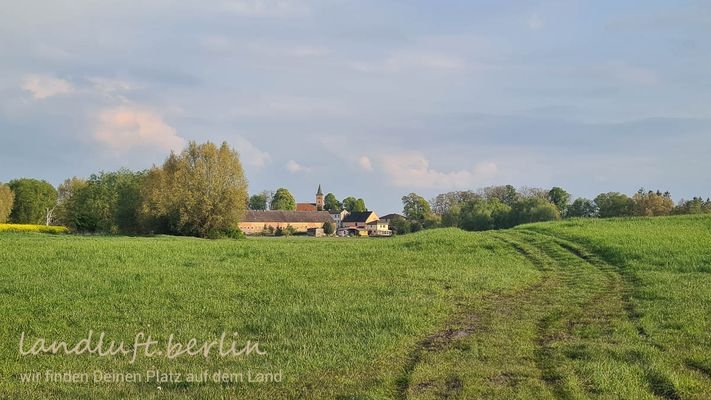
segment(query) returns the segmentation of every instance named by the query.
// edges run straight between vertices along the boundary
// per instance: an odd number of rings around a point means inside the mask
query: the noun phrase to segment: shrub
[[[324,233],[327,235],[333,235],[335,232],[335,224],[330,222],[325,222],[323,226]]]

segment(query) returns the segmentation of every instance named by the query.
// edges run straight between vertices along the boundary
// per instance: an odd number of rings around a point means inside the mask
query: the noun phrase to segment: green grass
[[[711,393],[711,217],[676,217],[672,218],[565,222],[527,225],[508,231],[469,233],[449,228],[389,239],[316,239],[290,238],[211,241],[169,237],[147,238],[56,236],[32,234],[0,234],[0,398],[250,398],[263,399],[318,398],[362,399],[517,398],[673,398],[704,399]],[[258,340],[267,356],[223,357],[139,358],[133,365],[123,356],[69,355],[18,356],[19,334],[77,342],[90,331],[105,332],[111,339],[129,342],[141,331],[164,343],[171,333],[179,340],[210,340],[225,332],[238,332],[240,340]],[[107,383],[97,384],[21,383],[21,373],[47,370],[85,372],[97,370],[143,373],[150,368],[183,373],[208,371],[283,371],[282,383]]]

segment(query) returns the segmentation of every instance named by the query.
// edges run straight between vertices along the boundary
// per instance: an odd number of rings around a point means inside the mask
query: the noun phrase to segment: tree
[[[354,212],[363,212],[367,211],[367,208],[364,199],[360,198],[359,197],[356,201],[356,202],[353,209]]]
[[[391,221],[390,228],[394,234],[399,235],[407,234],[411,232],[411,222],[404,218],[396,218]]]
[[[432,214],[429,202],[415,193],[411,193],[402,197],[403,209],[403,213],[408,220],[423,221]]]
[[[87,181],[80,178],[75,177],[65,180],[58,188],[58,197],[56,215],[56,219],[59,224],[76,230],[76,214],[79,209],[77,203],[78,195],[87,185]]]
[[[593,201],[588,199],[582,198],[578,198],[567,208],[566,217],[578,217],[589,218],[596,217],[598,213],[597,207]]]
[[[482,196],[487,200],[496,199],[500,201],[500,202],[509,206],[512,206],[516,200],[520,197],[519,193],[516,190],[512,185],[507,185],[503,186],[493,186],[485,188],[480,191]]]
[[[86,182],[76,178],[66,181],[60,186],[59,215],[67,226],[77,231],[92,232],[135,234],[142,231],[139,215],[142,200],[141,192],[147,172],[134,172],[127,169],[122,169],[115,172],[101,172],[97,174],[92,174]]]
[[[561,214],[565,214],[566,209],[568,205],[570,198],[570,194],[562,188],[558,187],[554,187],[547,193],[547,198],[558,210]]]
[[[325,196],[324,201],[324,205],[325,209],[329,211],[336,212],[340,211],[342,209],[342,205],[341,204],[333,193],[329,193]]]
[[[292,194],[285,188],[279,188],[274,195],[271,202],[270,206],[271,210],[284,210],[288,211],[296,209],[296,203],[294,198]]]
[[[635,204],[633,199],[624,194],[616,192],[611,192],[607,193],[603,193],[597,196],[594,201],[599,210],[599,216],[603,218],[631,216],[634,214],[634,208]]]
[[[0,184],[0,223],[6,223],[10,214],[12,210],[15,196],[13,192],[9,186],[4,184]]]
[[[640,216],[661,216],[670,214],[675,206],[669,192],[664,193],[649,191],[647,192],[642,188],[634,195],[632,199],[634,202],[634,214]]]
[[[324,233],[327,235],[331,235],[335,233],[335,224],[331,222],[324,222],[323,227]]]
[[[465,230],[478,231],[494,229],[501,229],[509,227],[510,214],[512,210],[510,206],[504,203],[494,196],[490,199],[474,199],[463,204],[461,211],[460,223],[460,227]]]
[[[705,200],[701,197],[695,197],[690,200],[681,200],[678,205],[674,208],[672,213],[677,215],[682,214],[696,214],[711,213],[711,202]]]
[[[357,199],[354,197],[350,196],[343,199],[342,204],[343,208],[349,212],[354,212],[356,208]]]
[[[268,200],[266,192],[262,193],[253,195],[249,198],[249,202],[248,206],[250,210],[267,210],[267,205]]]
[[[444,216],[447,213],[454,207],[460,207],[462,203],[477,198],[481,198],[483,195],[468,191],[455,191],[437,195],[437,196],[430,201],[430,205],[433,213]]]
[[[236,229],[247,201],[247,183],[238,154],[225,143],[218,147],[210,142],[201,145],[191,141],[179,155],[171,154],[165,162],[162,168],[155,168],[148,174],[142,195],[143,201],[141,212],[144,218],[155,223],[158,228],[169,229],[174,233],[204,237],[215,236],[215,232],[230,232]]]
[[[51,218],[56,206],[57,198],[57,191],[49,182],[32,179],[24,178],[12,181],[8,184],[15,196],[13,206],[10,216],[10,222],[22,224],[44,224],[48,225],[52,222]]]
[[[537,196],[523,198],[514,203],[511,212],[511,224],[516,225],[535,222],[539,222],[557,220],[561,217],[557,207],[550,202]]]

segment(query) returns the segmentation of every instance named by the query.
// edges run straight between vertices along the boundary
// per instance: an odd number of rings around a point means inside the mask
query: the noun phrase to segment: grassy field
[[[388,239],[255,238],[239,241],[213,241],[168,237],[149,238],[60,236],[14,233],[0,233],[0,398],[179,398],[332,399],[551,398],[708,399],[711,385],[711,217],[676,217],[649,219],[577,221],[528,225],[506,231],[475,233],[444,229]],[[89,330],[106,333],[108,338],[132,344],[138,331],[149,334],[163,345],[172,333],[178,341],[207,341],[237,332],[239,341],[257,341],[265,356],[222,357],[218,356],[142,357],[82,355],[19,355],[19,336],[76,342],[87,337]],[[150,371],[181,373],[181,382],[47,383],[45,377],[29,382],[26,374],[48,371],[90,373],[94,371],[145,374]],[[281,372],[282,382],[185,382],[187,376],[205,371],[238,373]]]

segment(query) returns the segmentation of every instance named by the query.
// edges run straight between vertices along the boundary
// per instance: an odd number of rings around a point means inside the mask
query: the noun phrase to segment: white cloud
[[[285,166],[287,170],[288,171],[295,174],[296,173],[307,172],[311,171],[311,168],[300,164],[293,160],[289,160]]]
[[[261,168],[267,165],[271,160],[270,154],[259,149],[246,139],[240,136],[238,136],[234,141],[235,147],[238,152],[243,163],[251,167]]]
[[[397,154],[391,154],[381,160],[384,171],[394,185],[401,187],[421,188],[426,189],[444,188],[448,189],[463,188],[469,188],[481,185],[485,183],[496,175],[498,170],[496,164],[489,162],[479,163],[473,169],[444,172],[430,168],[430,162],[423,154],[416,152],[405,152]]]
[[[43,99],[54,96],[71,93],[74,89],[71,83],[65,80],[43,75],[26,75],[22,82],[22,88],[31,93],[35,99]]]
[[[122,94],[139,88],[133,83],[119,79],[100,77],[91,77],[87,79],[92,85],[95,91],[107,98],[125,103],[129,100],[122,95]]]
[[[543,29],[545,26],[545,22],[538,14],[534,14],[530,16],[529,17],[527,21],[527,25],[530,29],[535,31]]]
[[[98,117],[98,126],[94,136],[96,140],[117,153],[122,153],[137,148],[154,148],[167,151],[171,150],[180,151],[185,143],[184,139],[177,135],[176,130],[165,122],[161,116],[150,110],[134,106],[130,107],[126,106],[103,110]]]
[[[369,157],[365,156],[361,156],[358,160],[358,164],[361,168],[362,169],[366,171],[372,171],[373,169],[372,163]]]
[[[310,14],[310,6],[306,1],[302,0],[231,0],[224,3],[226,9],[238,15],[248,17],[281,17],[304,16]]]

